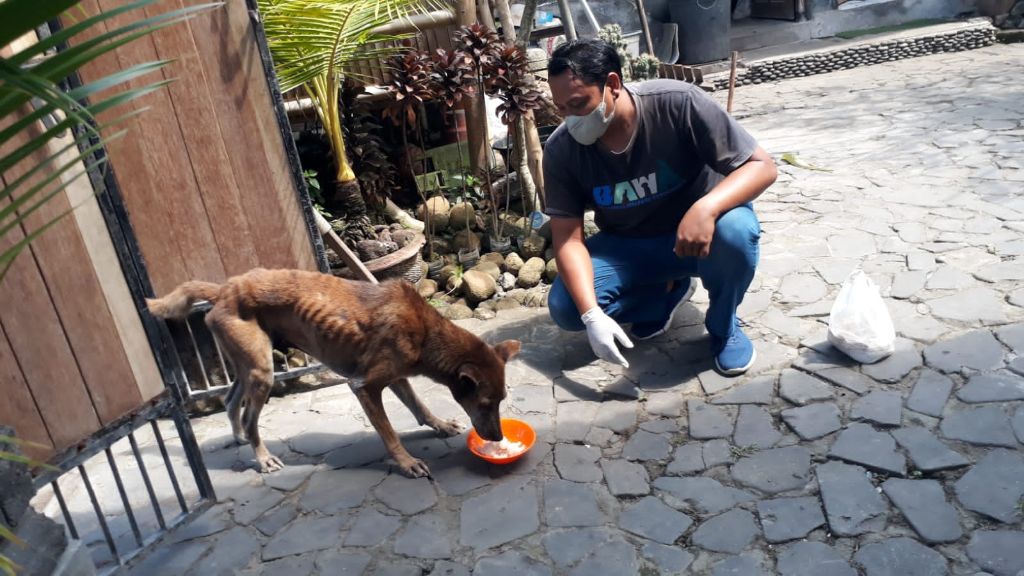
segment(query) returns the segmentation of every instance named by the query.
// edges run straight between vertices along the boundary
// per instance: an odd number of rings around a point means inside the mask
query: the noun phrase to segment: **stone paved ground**
[[[506,575],[754,574],[895,576],[987,573],[1012,576],[1024,569],[1024,456],[1024,323],[1024,129],[1023,44],[905,61],[740,90],[736,113],[772,154],[791,152],[831,173],[782,166],[780,180],[757,205],[763,222],[762,265],[740,312],[761,354],[755,370],[747,377],[726,380],[712,371],[701,321],[707,295],[700,292],[669,334],[626,353],[633,367],[626,371],[593,361],[584,336],[559,334],[540,310],[504,310],[494,320],[464,324],[492,341],[511,336],[523,340],[523,355],[509,366],[510,396],[504,412],[532,421],[541,440],[523,462],[504,468],[488,467],[466,453],[463,436],[445,441],[430,437],[392,397],[387,406],[408,447],[431,466],[436,482],[397,477],[347,387],[339,386],[272,400],[262,420],[263,431],[289,468],[263,477],[251,469],[251,450],[233,447],[223,413],[195,420],[222,503],[182,530],[134,571],[139,574],[247,574]],[[824,321],[841,282],[858,265],[881,286],[900,337],[895,355],[876,365],[859,367],[826,344]],[[445,390],[424,380],[414,383],[437,413],[466,421]]]

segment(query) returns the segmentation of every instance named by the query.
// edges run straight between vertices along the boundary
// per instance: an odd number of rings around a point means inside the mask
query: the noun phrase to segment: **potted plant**
[[[408,130],[411,125],[416,136],[421,153],[423,165],[423,176],[427,174],[427,160],[418,113],[424,103],[434,97],[433,86],[430,79],[431,69],[430,62],[426,55],[419,51],[409,50],[402,54],[394,56],[390,61],[391,79],[388,88],[388,94],[393,99],[383,114],[396,125],[400,125],[402,141],[409,170],[424,208],[425,233],[427,240],[428,264],[436,260],[433,245],[434,224],[431,219],[431,209],[429,205],[428,187],[425,177],[422,183],[417,179],[412,158],[408,148]]]
[[[499,51],[492,59],[487,71],[489,91],[501,101],[497,110],[502,122],[509,128],[509,163],[515,165],[517,174],[524,175],[529,174],[525,133],[522,120],[529,111],[538,108],[541,104],[541,93],[535,88],[528,72],[528,62],[525,51],[520,46],[507,46]],[[538,208],[529,194],[523,194],[524,211],[531,212]],[[511,193],[506,179],[506,214]]]

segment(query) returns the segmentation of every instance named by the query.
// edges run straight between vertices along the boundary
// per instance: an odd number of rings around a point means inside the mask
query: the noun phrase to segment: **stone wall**
[[[1002,29],[1024,29],[1024,0],[1019,0],[1004,14],[998,14],[993,16],[993,23],[998,27]]]
[[[938,53],[964,51],[994,44],[996,29],[986,22],[955,30],[931,35],[900,38],[871,44],[865,43],[838,49],[777,58],[755,62],[737,72],[736,86],[740,86],[800,77]],[[717,89],[728,89],[728,75],[716,75],[712,84]]]

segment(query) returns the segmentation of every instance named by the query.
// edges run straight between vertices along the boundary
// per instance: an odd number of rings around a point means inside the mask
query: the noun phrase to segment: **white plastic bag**
[[[878,362],[893,353],[896,335],[893,323],[877,286],[862,270],[856,270],[845,281],[831,309],[829,321],[828,340],[837,348],[859,362],[867,364]]]

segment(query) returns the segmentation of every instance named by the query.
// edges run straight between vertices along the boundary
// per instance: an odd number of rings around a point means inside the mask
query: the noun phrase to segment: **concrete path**
[[[386,405],[407,446],[430,465],[436,481],[404,479],[391,471],[380,443],[345,385],[272,400],[261,422],[272,449],[290,466],[266,477],[251,470],[251,449],[230,446],[230,431],[223,413],[194,420],[222,503],[176,534],[133,573],[146,574],[587,575],[675,574],[890,575],[990,574],[1012,576],[1024,569],[1024,454],[1024,354],[1024,187],[1024,44],[916,59],[739,90],[736,114],[776,158],[788,151],[829,173],[782,165],[780,181],[757,204],[763,224],[762,265],[740,312],[761,358],[750,376],[729,380],[713,373],[702,323],[707,294],[700,290],[669,334],[630,350],[627,372],[593,360],[584,336],[557,332],[543,310],[504,310],[493,320],[463,323],[492,342],[511,336],[523,340],[523,355],[509,366],[509,397],[504,413],[532,421],[541,439],[525,460],[505,468],[489,467],[467,453],[463,437],[440,441],[419,427],[392,395]],[[899,335],[896,354],[876,365],[860,366],[839,355],[825,340],[825,320],[842,281],[859,265],[881,286]],[[413,383],[437,413],[467,421],[446,390],[425,380]]]

